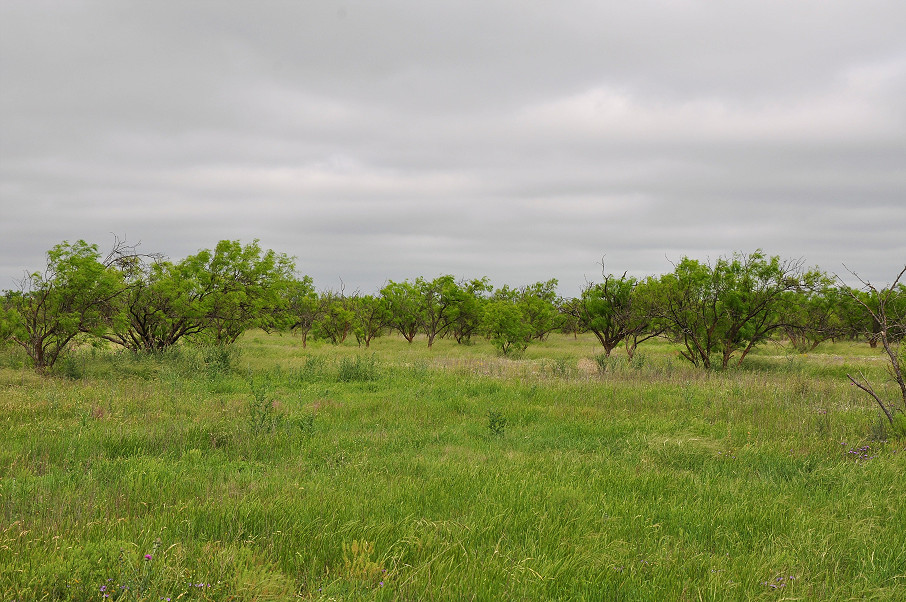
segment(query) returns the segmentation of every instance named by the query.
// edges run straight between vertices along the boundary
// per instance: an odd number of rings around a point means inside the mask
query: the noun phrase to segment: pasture
[[[0,352],[0,600],[48,600],[904,600],[906,594],[906,440],[888,434],[874,403],[846,380],[845,373],[862,371],[877,383],[885,381],[883,357],[863,343],[823,344],[811,355],[791,355],[770,344],[750,355],[741,368],[706,371],[688,366],[669,342],[645,343],[631,362],[620,351],[604,362],[593,337],[553,335],[517,359],[500,358],[484,339],[467,346],[440,338],[429,351],[419,338],[410,346],[398,335],[376,339],[369,350],[311,342],[306,350],[295,337],[246,332],[232,351],[184,346],[157,356],[86,347],[60,363],[52,377],[39,377],[12,348]]]

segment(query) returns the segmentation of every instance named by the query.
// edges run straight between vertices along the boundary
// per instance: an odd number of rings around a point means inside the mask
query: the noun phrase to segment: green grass
[[[296,338],[252,332],[231,355],[185,347],[156,358],[106,351],[81,351],[50,378],[37,377],[12,350],[0,362],[0,600],[19,600],[164,600],[903,600],[906,587],[906,440],[887,439],[876,408],[845,380],[845,371],[862,371],[879,383],[885,375],[877,350],[854,344],[834,344],[802,357],[767,346],[736,370],[704,372],[687,366],[667,341],[645,345],[634,363],[618,353],[600,373],[593,338],[552,337],[515,360],[499,358],[484,340],[466,347],[441,339],[432,349],[391,336],[375,340],[370,350],[314,344],[303,350]]]

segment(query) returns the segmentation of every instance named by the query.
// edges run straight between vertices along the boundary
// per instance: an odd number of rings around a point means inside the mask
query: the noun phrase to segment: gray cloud
[[[114,233],[176,258],[226,238],[261,239],[263,245],[297,256],[300,269],[322,285],[373,290],[386,280],[450,272],[515,284],[556,277],[567,294],[598,274],[602,255],[609,270],[661,274],[680,256],[710,257],[759,247],[840,273],[842,261],[876,282],[892,278],[906,259],[906,60],[906,7],[893,0],[820,2],[531,2],[256,2],[54,3],[9,0],[0,6],[0,288],[10,287],[23,270],[41,266],[43,252],[60,240],[84,238],[107,246]]]

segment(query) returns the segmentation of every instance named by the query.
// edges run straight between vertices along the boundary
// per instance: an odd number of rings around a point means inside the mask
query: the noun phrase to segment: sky
[[[640,276],[667,273],[684,255],[705,261],[758,249],[850,278],[844,265],[874,283],[889,283],[906,263],[906,4],[900,0],[611,1],[369,0],[91,2],[87,1],[2,0],[0,4],[0,289],[13,288],[25,272],[43,268],[47,250],[62,241],[88,240],[108,251],[116,237],[176,259],[236,238],[295,257],[299,272],[313,277],[317,288],[373,293],[387,281],[450,274],[517,286],[557,277],[566,296],[607,272]]]

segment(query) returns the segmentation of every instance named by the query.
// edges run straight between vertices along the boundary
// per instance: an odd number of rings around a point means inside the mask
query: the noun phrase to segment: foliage
[[[631,359],[640,343],[664,335],[684,345],[681,355],[695,365],[709,367],[717,361],[725,368],[735,356],[739,365],[755,347],[772,338],[785,337],[792,349],[804,353],[826,340],[866,338],[873,347],[882,342],[876,297],[868,290],[854,290],[835,283],[817,270],[803,274],[797,262],[766,257],[762,251],[719,258],[713,265],[685,258],[667,275],[640,280],[626,276],[605,275],[602,283],[588,283],[576,299],[560,300],[556,278],[517,288],[505,285],[492,292],[487,278],[457,281],[451,275],[387,283],[378,295],[343,295],[343,291],[318,294],[310,276],[295,276],[292,258],[261,249],[257,240],[248,245],[224,239],[212,250],[204,250],[175,262],[156,255],[137,255],[121,244],[102,262],[95,245],[63,243],[49,261],[47,274],[33,274],[24,279],[19,291],[4,291],[0,305],[0,342],[18,342],[36,364],[52,364],[67,346],[103,339],[134,351],[159,352],[185,341],[220,346],[234,343],[242,333],[254,328],[298,331],[306,348],[309,335],[339,345],[351,334],[366,348],[389,328],[400,332],[409,343],[422,332],[431,348],[437,339],[448,336],[467,344],[479,333],[491,339],[503,355],[524,352],[529,341],[544,341],[551,332],[592,332],[608,356],[622,343]],[[884,331],[889,342],[896,343],[903,337],[902,316],[906,314],[906,287],[901,283],[891,288],[885,306],[892,325]],[[52,262],[84,261],[84,266],[60,273],[101,279],[72,285],[51,281]],[[89,303],[85,312],[63,307],[60,292],[44,297],[44,291],[79,291],[70,304]],[[75,329],[70,320],[77,316],[81,324]],[[103,268],[91,275],[90,264]]]
[[[686,257],[671,272],[660,279],[655,302],[659,318],[668,332],[685,345],[681,355],[695,365],[710,368],[715,354],[720,357],[720,365],[725,369],[733,355],[740,351],[738,363],[756,346],[785,324],[782,308],[783,294],[801,286],[802,277],[798,262],[782,261],[776,256],[768,258],[759,250],[749,254],[735,254],[731,257],[720,257],[713,266]]]
[[[126,289],[121,274],[113,265],[119,257],[113,254],[103,263],[97,246],[80,240],[75,243],[63,242],[47,252],[47,263],[44,271],[28,274],[20,282],[19,290],[5,294],[3,323],[8,337],[22,347],[31,359],[36,370],[42,373],[52,366],[81,333],[102,334],[106,327],[106,319],[113,312],[114,300]]]
[[[427,344],[430,349],[433,345],[435,338],[442,335],[450,328],[454,315],[454,304],[458,298],[458,288],[453,277],[445,274],[430,281],[420,277],[416,279],[414,287],[418,293],[419,305],[416,318],[420,328],[427,338]]]
[[[11,291],[4,291],[0,296],[0,350],[8,344],[12,343],[13,330],[13,326],[17,319],[17,315],[13,307],[13,298],[16,294]]]
[[[500,412],[493,409],[487,411],[488,429],[492,436],[501,437],[505,434],[505,430],[507,422],[506,417]]]
[[[582,320],[578,317],[581,311],[579,307],[581,303],[581,298],[566,298],[561,301],[559,309],[561,316],[559,322],[559,331],[564,334],[571,334],[576,340],[579,334],[586,332]]]
[[[639,293],[649,291],[646,287],[641,287],[637,279],[628,276],[624,273],[620,278],[607,274],[601,284],[589,283],[583,290],[579,298],[561,306],[561,311],[570,315],[576,322],[580,330],[593,332],[604,349],[604,355],[609,356],[618,345],[626,340],[628,353],[632,355],[639,343],[660,334],[660,330],[651,327],[655,314]],[[656,281],[647,284],[647,288],[656,285]]]
[[[381,289],[381,294],[387,303],[389,314],[389,325],[396,330],[411,344],[418,332],[420,323],[419,316],[421,301],[420,293],[416,286],[408,280],[400,283],[391,281]]]
[[[516,289],[505,285],[494,292],[493,299],[505,301],[517,305],[528,328],[530,339],[542,340],[551,332],[557,329],[559,325],[559,299],[556,292],[558,282],[555,278],[543,282],[539,282]]]
[[[217,345],[232,344],[247,328],[277,328],[292,281],[293,263],[289,257],[270,251],[262,252],[257,240],[244,246],[238,241],[223,240],[218,243],[214,251],[204,250],[175,263],[157,257],[150,265],[137,259],[122,267],[122,277],[129,286],[117,302],[117,310],[108,321],[109,330],[101,334],[105,339],[134,351],[159,351],[174,345],[185,337],[195,337]]]
[[[303,348],[307,347],[307,337],[324,313],[324,305],[321,298],[316,291],[311,277],[305,276],[289,281],[283,291],[284,298],[281,313],[283,327],[300,333]]]
[[[383,298],[370,295],[354,296],[350,301],[354,315],[353,322],[353,332],[360,347],[363,342],[366,348],[370,347],[371,341],[382,334],[390,320],[390,313],[386,302]]]
[[[285,418],[284,414],[279,411],[279,403],[273,395],[271,388],[267,382],[249,378],[249,386],[253,397],[248,404],[248,416],[250,429],[254,434],[265,433],[271,433],[283,423]]]
[[[517,302],[496,296],[485,305],[485,321],[484,328],[494,346],[504,355],[524,352],[532,338],[532,329]]]
[[[313,328],[313,336],[318,339],[326,340],[335,345],[340,345],[345,341],[354,326],[355,314],[353,310],[353,299],[346,297],[343,292],[325,291],[321,296],[321,313]]]
[[[378,373],[376,358],[372,355],[368,356],[358,355],[353,358],[345,357],[341,359],[338,369],[338,380],[341,382],[364,382],[376,380]]]
[[[849,298],[843,290],[835,286],[833,280],[816,270],[806,275],[803,289],[785,292],[782,310],[785,322],[782,329],[793,349],[800,353],[808,353],[824,341],[845,335],[845,313],[849,307]]]
[[[129,285],[123,295],[117,298],[116,311],[110,315],[108,322],[109,329],[100,336],[129,350],[151,352],[163,350],[176,344],[183,338],[201,333],[205,326],[204,291],[197,286],[198,278],[194,271],[198,266],[189,261],[175,263],[158,259],[149,265],[142,262],[134,262],[123,271],[124,279]]]
[[[274,316],[279,314],[284,289],[288,286],[292,279],[295,268],[293,260],[284,254],[278,254],[271,250],[262,252],[257,240],[244,246],[238,241],[221,240],[213,251],[203,250],[185,260],[196,285],[201,291],[200,297],[204,311],[204,335],[216,344],[232,344],[246,329],[269,326]]]
[[[486,302],[486,296],[492,289],[487,277],[458,283],[455,287],[451,287],[447,292],[451,299],[450,326],[449,330],[457,343],[466,344],[471,341],[472,336],[480,332],[484,318],[484,306]]]
[[[558,279],[551,279],[546,281],[540,281],[522,288],[518,296],[518,303],[528,324],[531,328],[531,335],[533,339],[544,340],[550,333],[559,327],[559,298],[557,294]]]

